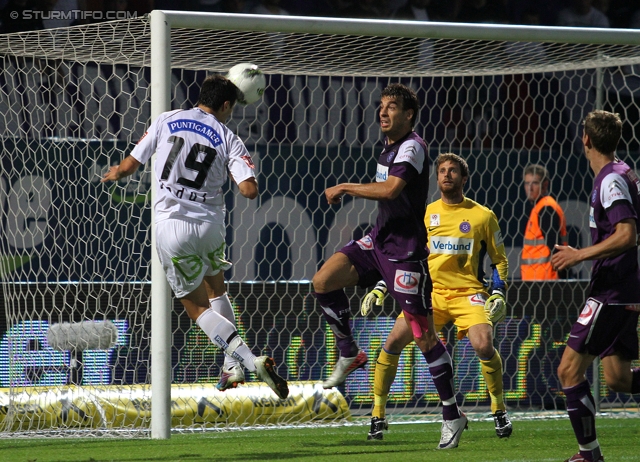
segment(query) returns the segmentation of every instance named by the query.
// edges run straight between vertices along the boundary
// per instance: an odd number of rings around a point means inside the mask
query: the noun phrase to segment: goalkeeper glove
[[[492,291],[492,294],[487,300],[484,307],[485,313],[487,317],[494,325],[499,322],[505,319],[506,315],[506,301],[504,295],[501,290],[497,289]]]
[[[502,281],[496,268],[493,268],[492,279],[492,288],[491,295],[485,303],[484,311],[487,317],[494,325],[499,322],[505,319],[506,315],[506,304],[505,295],[506,284]]]
[[[371,312],[374,304],[378,306],[382,306],[385,298],[387,294],[387,287],[384,281],[380,280],[370,292],[366,294],[361,304],[361,315],[364,316]]]

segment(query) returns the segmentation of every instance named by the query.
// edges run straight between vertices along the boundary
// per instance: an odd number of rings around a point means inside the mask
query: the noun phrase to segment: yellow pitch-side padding
[[[171,391],[171,414],[173,427],[193,427],[222,428],[227,426],[280,425],[313,422],[335,422],[351,420],[351,415],[345,399],[337,389],[324,390],[320,382],[289,382],[290,393],[287,399],[281,401],[266,385],[259,383],[249,383],[221,393],[211,384],[173,385]],[[37,387],[12,389],[0,388],[0,428],[6,431],[42,430],[67,428],[80,429],[97,428],[116,429],[149,426],[151,421],[151,385],[133,385],[129,386],[95,386],[49,388]]]

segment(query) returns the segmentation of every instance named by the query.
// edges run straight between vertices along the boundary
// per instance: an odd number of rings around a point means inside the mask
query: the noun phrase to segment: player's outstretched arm
[[[346,194],[356,197],[379,201],[396,199],[406,185],[406,181],[398,177],[390,176],[387,180],[382,182],[368,183],[343,183],[326,189],[325,195],[329,204],[336,204],[340,203],[342,196]]]
[[[117,181],[120,179],[135,173],[141,164],[139,161],[130,155],[122,161],[120,165],[116,165],[111,167],[104,175],[101,181],[103,183],[110,181]]]

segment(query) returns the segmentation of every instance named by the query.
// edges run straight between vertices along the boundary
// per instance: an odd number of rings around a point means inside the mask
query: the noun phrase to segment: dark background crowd
[[[194,11],[359,18],[378,19],[396,19],[474,23],[484,23],[586,27],[640,28],[640,0],[538,0],[534,2],[527,0],[285,0],[0,0],[0,32],[5,33],[69,26],[108,19],[106,13],[111,12],[110,18],[115,19],[113,12],[120,12],[119,18],[128,13],[140,16],[155,9]],[[82,11],[94,13],[87,15],[67,13]],[[39,14],[22,14],[26,11],[39,11]],[[59,11],[67,14],[49,14]],[[95,12],[104,12],[103,17]]]

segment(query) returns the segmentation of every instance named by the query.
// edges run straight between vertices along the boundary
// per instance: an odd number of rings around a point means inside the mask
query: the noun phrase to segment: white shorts
[[[176,297],[181,298],[195,290],[202,283],[204,276],[213,276],[230,268],[232,264],[225,260],[225,225],[205,222],[168,219],[159,222],[156,226],[156,248],[168,281]]]

